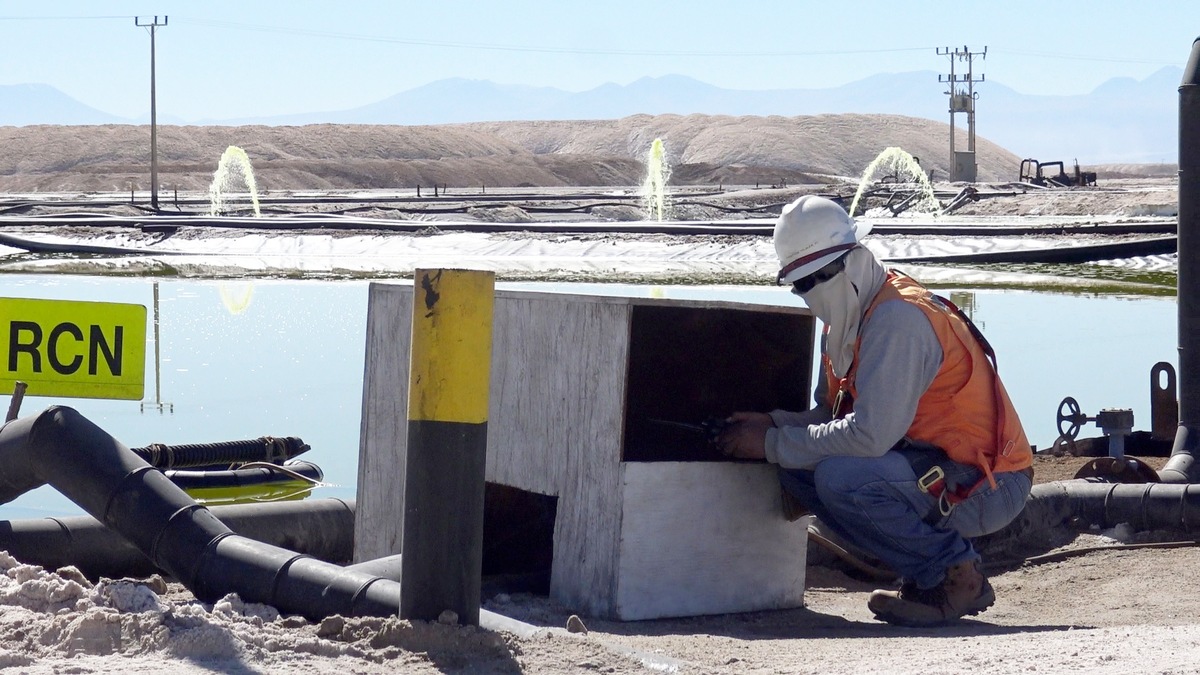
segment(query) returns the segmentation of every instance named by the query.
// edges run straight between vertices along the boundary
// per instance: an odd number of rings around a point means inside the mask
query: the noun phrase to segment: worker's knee
[[[871,485],[915,480],[911,466],[899,453],[889,452],[880,457],[862,457],[834,456],[823,460],[818,464],[814,473],[814,482],[818,493],[823,500],[837,496],[854,494]]]

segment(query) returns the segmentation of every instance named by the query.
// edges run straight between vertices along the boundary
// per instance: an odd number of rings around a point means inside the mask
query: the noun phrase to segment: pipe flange
[[[1087,478],[1100,479],[1106,482],[1119,483],[1157,483],[1162,482],[1157,471],[1141,460],[1127,456],[1122,458],[1108,457],[1099,457],[1087,463],[1078,470],[1073,478],[1080,479]]]

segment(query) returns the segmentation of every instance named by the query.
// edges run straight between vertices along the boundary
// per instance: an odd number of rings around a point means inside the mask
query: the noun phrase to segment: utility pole
[[[143,413],[148,407],[156,407],[161,414],[165,410],[173,413],[173,403],[163,402],[161,396],[161,357],[160,320],[160,301],[159,284],[156,280],[153,284],[153,327],[155,366],[155,399],[153,403],[146,401],[140,402],[140,409]]]
[[[980,52],[972,52],[965,46],[961,48],[938,48],[936,54],[947,56],[950,61],[950,75],[939,75],[939,82],[949,83],[949,90],[943,93],[949,94],[951,173],[950,178],[952,182],[957,181],[976,182],[977,168],[975,157],[975,101],[977,97],[973,86],[975,82],[983,82],[986,78],[982,74],[976,79],[973,70],[973,61],[976,56],[986,60],[987,46]],[[960,112],[967,114],[968,132],[968,146],[966,152],[955,152],[955,115]],[[966,74],[955,74],[955,62],[966,62]]]
[[[150,115],[151,141],[151,205],[156,212],[159,208],[158,199],[156,116],[155,62],[155,35],[157,27],[165,27],[168,22],[168,17],[164,15],[162,23],[158,22],[158,16],[154,17],[152,21],[144,22],[139,17],[135,17],[135,26],[148,28],[150,38],[151,51],[150,68],[150,96],[151,100]]]

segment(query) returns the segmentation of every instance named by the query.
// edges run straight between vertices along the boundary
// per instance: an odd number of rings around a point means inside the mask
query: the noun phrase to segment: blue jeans
[[[996,488],[984,482],[945,515],[935,516],[938,500],[917,488],[917,476],[907,456],[893,449],[879,457],[832,456],[819,462],[814,470],[779,470],[782,487],[806,505],[814,515],[839,536],[877,558],[902,577],[925,589],[941,583],[947,568],[968,560],[980,559],[967,539],[1000,530],[1021,512],[1031,487],[1031,478],[1020,472],[995,473]],[[982,473],[973,466],[943,461],[948,485],[975,485]]]

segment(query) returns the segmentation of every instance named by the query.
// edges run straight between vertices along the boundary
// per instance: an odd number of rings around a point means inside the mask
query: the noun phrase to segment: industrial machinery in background
[[[1058,437],[1054,444],[1053,453],[1080,456],[1099,456],[1079,470],[1074,478],[1087,478],[1109,482],[1136,483],[1155,483],[1160,481],[1157,471],[1141,460],[1126,455],[1126,451],[1146,457],[1169,456],[1179,419],[1175,369],[1169,362],[1159,362],[1150,371],[1152,431],[1133,431],[1134,419],[1133,410],[1126,408],[1102,408],[1094,417],[1083,413],[1077,401],[1069,396],[1063,399],[1057,411]],[[1094,421],[1104,434],[1101,438],[1077,439],[1082,426]]]
[[[1060,161],[1040,162],[1034,159],[1026,159],[1021,162],[1019,180],[1023,182],[1045,187],[1059,187],[1092,186],[1096,184],[1097,176],[1096,172],[1082,172],[1077,161],[1075,161],[1073,174],[1066,174],[1064,163]],[[1058,173],[1050,174],[1055,168]]]

